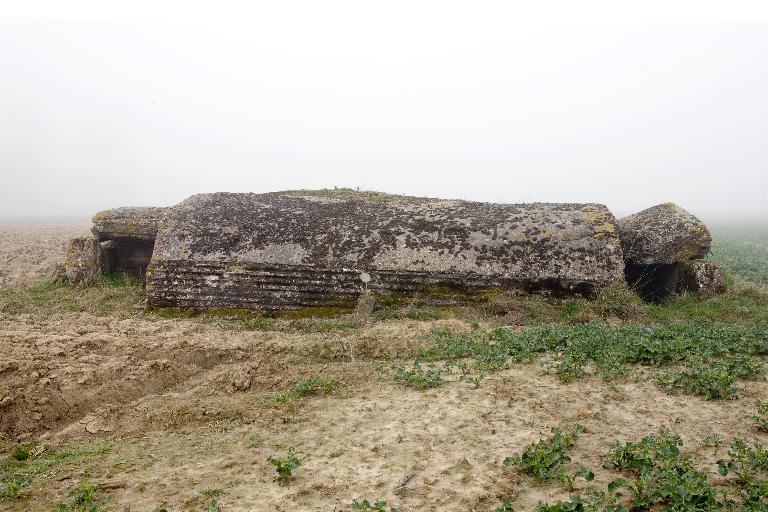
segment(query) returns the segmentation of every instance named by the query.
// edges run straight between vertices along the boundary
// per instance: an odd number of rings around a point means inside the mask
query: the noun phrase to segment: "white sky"
[[[170,205],[195,192],[255,191],[348,186],[399,193],[503,202],[557,201],[605,203],[620,216],[670,199],[704,218],[751,216],[768,219],[768,2],[711,1],[575,2],[326,1],[208,2],[208,8],[194,2],[0,1],[0,215],[90,214],[102,208],[127,205]]]

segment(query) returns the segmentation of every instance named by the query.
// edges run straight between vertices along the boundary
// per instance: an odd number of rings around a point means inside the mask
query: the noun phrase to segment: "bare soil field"
[[[657,369],[636,365],[626,377],[608,381],[592,373],[568,382],[545,368],[558,360],[558,353],[544,353],[530,362],[508,362],[487,375],[477,387],[454,373],[442,375],[442,385],[417,390],[392,376],[391,366],[409,366],[419,351],[433,345],[433,331],[482,332],[514,320],[524,324],[521,316],[491,317],[388,318],[361,325],[339,321],[271,322],[254,329],[245,324],[201,318],[170,319],[147,315],[132,307],[101,314],[85,311],[8,307],[0,310],[0,450],[4,459],[18,443],[28,447],[39,466],[16,496],[0,496],[0,510],[54,510],[84,478],[99,484],[98,497],[106,510],[204,510],[213,503],[223,511],[326,511],[350,509],[353,499],[384,500],[401,511],[492,511],[508,498],[517,511],[535,511],[540,501],[553,503],[594,486],[603,488],[617,475],[602,464],[612,441],[635,441],[664,427],[682,436],[684,450],[715,485],[723,481],[714,462],[726,456],[730,440],[738,436],[767,444],[768,434],[757,429],[752,419],[756,400],[768,400],[768,383],[759,377],[740,380],[730,399],[710,399],[686,393],[669,393],[652,378]],[[31,284],[62,258],[65,240],[88,229],[86,225],[0,225],[0,288]],[[571,492],[558,479],[538,481],[501,461],[521,453],[532,443],[550,436],[551,427],[571,428],[578,424],[586,429],[570,451],[573,467],[584,466],[595,472],[594,482],[577,479]],[[302,462],[283,486],[267,457],[282,457],[293,447]],[[333,385],[293,394],[284,391],[313,376]],[[43,447],[76,453],[47,462]],[[609,325],[630,321],[609,315]]]
[[[78,236],[87,236],[91,230],[88,219],[67,219],[0,219],[0,288],[28,285],[43,277],[57,264],[62,263],[68,239]]]

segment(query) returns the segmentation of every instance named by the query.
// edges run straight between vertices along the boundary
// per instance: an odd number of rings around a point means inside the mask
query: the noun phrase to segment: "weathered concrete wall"
[[[726,292],[727,290],[725,275],[722,269],[718,263],[706,260],[693,260],[680,263],[677,288],[677,293],[693,293],[704,299],[706,299]]]
[[[64,266],[66,280],[72,284],[80,286],[84,286],[92,283],[99,276],[98,244],[96,240],[92,238],[73,238],[68,241]]]
[[[710,250],[711,236],[707,227],[697,218],[679,206],[671,202],[658,205],[620,219],[618,223],[625,260],[633,264],[644,265],[665,265],[684,261],[704,258]]]
[[[97,212],[92,219],[94,225],[92,229],[93,234],[101,241],[122,238],[152,240],[156,237],[158,225],[168,208],[156,207],[121,207]]]
[[[621,242],[626,263],[625,274],[628,283],[643,299],[661,302],[676,293],[696,293],[704,299],[725,291],[725,282],[723,272],[716,263],[700,260],[708,254],[712,239],[707,226],[689,212],[674,203],[664,203],[620,219],[618,223]]]
[[[114,272],[126,272],[131,273],[143,279],[152,256],[154,243],[158,227],[169,208],[153,207],[121,207],[95,213],[92,220],[94,224],[92,231],[99,244],[99,250],[100,272],[107,274]]]
[[[147,277],[148,305],[157,307],[174,306],[191,308],[228,307],[268,311],[304,308],[354,305],[365,285],[375,294],[406,294],[432,287],[474,290],[496,287],[586,294],[623,278],[623,258],[614,217],[605,206],[594,204],[535,204],[513,205],[330,191],[293,191],[263,194],[204,194],[193,196],[168,211],[162,219]],[[371,278],[366,285],[360,277],[365,273]]]

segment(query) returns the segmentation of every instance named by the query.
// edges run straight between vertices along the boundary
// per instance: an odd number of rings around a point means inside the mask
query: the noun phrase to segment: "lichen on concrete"
[[[121,207],[97,212],[92,218],[93,225],[92,232],[100,241],[118,238],[126,238],[152,240],[156,237],[158,227],[163,215],[169,209],[160,207]]]
[[[365,272],[371,279],[366,285],[375,295],[412,294],[437,286],[460,290],[506,289],[545,290],[556,293],[586,294],[623,278],[622,254],[613,216],[603,205],[538,203],[521,205],[486,203],[334,191],[296,191],[261,194],[204,194],[193,196],[167,211],[160,225],[147,278],[148,303],[153,306],[168,305],[193,308],[230,307],[271,311],[327,307],[340,302],[354,304],[363,287],[359,276]]]
[[[96,240],[92,238],[73,238],[68,241],[64,265],[65,274],[67,281],[74,285],[81,286],[86,286],[94,282],[100,272],[98,257],[98,244]]]
[[[655,206],[618,220],[621,241],[625,259],[632,264],[648,265],[671,264],[677,262],[703,258],[709,251],[711,244],[711,236],[706,226],[696,217],[672,202]]]

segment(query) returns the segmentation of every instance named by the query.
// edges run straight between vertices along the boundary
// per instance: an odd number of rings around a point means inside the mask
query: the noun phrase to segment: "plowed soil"
[[[5,454],[14,443],[27,441],[33,444],[107,446],[110,451],[88,459],[86,463],[35,477],[22,500],[0,500],[0,510],[51,510],[83,476],[98,480],[111,497],[108,509],[150,510],[161,505],[173,510],[201,510],[214,493],[223,511],[328,511],[348,507],[353,499],[382,499],[404,511],[486,511],[498,506],[501,495],[511,498],[517,511],[535,511],[537,501],[568,497],[559,483],[537,483],[500,463],[505,457],[519,454],[528,444],[548,435],[551,427],[581,424],[587,429],[573,451],[574,462],[596,470],[598,486],[612,477],[601,469],[601,458],[612,440],[636,439],[666,426],[680,434],[697,464],[715,471],[714,461],[723,456],[728,446],[710,447],[703,440],[714,434],[729,439],[738,434],[768,442],[747,420],[756,399],[768,397],[768,383],[759,380],[740,383],[739,397],[725,401],[670,395],[644,377],[612,384],[591,377],[568,384],[541,372],[541,362],[516,365],[487,377],[479,388],[453,378],[437,389],[414,391],[376,369],[375,360],[405,358],[428,343],[422,336],[437,328],[470,329],[462,320],[386,320],[359,328],[326,332],[238,330],[196,320],[160,320],[137,313],[125,316],[96,316],[84,313],[0,314],[0,446]],[[6,227],[1,235],[4,286],[28,284],[63,256],[63,241],[73,233],[88,232],[85,222],[82,226]],[[303,378],[314,375],[344,380],[346,390],[338,394],[302,398],[283,404],[269,398]],[[279,486],[267,456],[284,454],[287,447],[296,447],[304,461],[288,485]]]

